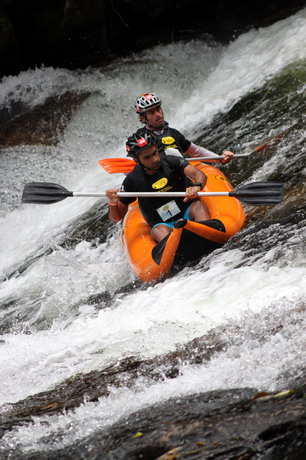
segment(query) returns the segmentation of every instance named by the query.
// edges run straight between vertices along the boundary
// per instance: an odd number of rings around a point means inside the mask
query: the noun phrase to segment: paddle
[[[243,202],[248,204],[260,206],[267,205],[275,205],[283,200],[284,187],[282,183],[274,182],[255,182],[243,186],[234,191],[226,192],[199,192],[197,196],[223,196],[234,197]],[[43,204],[50,204],[62,201],[68,197],[106,197],[106,192],[101,192],[97,193],[91,192],[72,192],[60,185],[52,183],[35,182],[26,184],[23,192],[22,199],[22,203]],[[118,192],[118,197],[158,197],[173,197],[186,197],[186,192]]]
[[[124,173],[126,174],[132,171],[137,164],[131,159],[125,158],[110,158],[100,160],[99,163],[109,174],[120,173]],[[236,154],[233,159],[248,157],[254,153],[262,150],[269,145],[275,144],[278,139],[284,135],[282,133],[269,140],[264,144],[255,148],[252,152],[244,154]],[[225,158],[222,156],[212,156],[210,157],[201,157],[185,158],[188,162],[195,161],[201,161],[220,162]]]
[[[126,158],[111,158],[99,160],[99,164],[110,174],[119,173],[129,173],[135,168],[136,164],[133,160]],[[188,162],[197,161],[208,161],[217,162],[221,161],[225,158],[220,156],[215,157],[211,156],[212,157],[201,157],[185,158]],[[248,157],[251,153],[247,154],[238,154],[233,158],[239,158]]]

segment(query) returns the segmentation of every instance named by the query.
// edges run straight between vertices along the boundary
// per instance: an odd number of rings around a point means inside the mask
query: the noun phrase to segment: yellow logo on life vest
[[[158,181],[152,184],[152,188],[158,190],[162,188],[168,183],[168,179],[164,177],[164,178],[159,179]]]
[[[171,144],[175,142],[175,139],[173,137],[167,136],[169,137],[163,137],[162,139],[162,143],[167,145]]]

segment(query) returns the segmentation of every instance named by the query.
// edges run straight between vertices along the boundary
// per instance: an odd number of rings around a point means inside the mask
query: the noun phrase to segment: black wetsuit
[[[184,135],[177,130],[173,128],[169,127],[169,125],[166,121],[162,130],[151,130],[146,127],[139,128],[137,131],[137,134],[143,135],[145,132],[152,133],[156,139],[157,145],[159,152],[163,156],[165,150],[170,147],[179,150],[182,154],[186,152],[191,145],[191,141],[185,138]]]
[[[162,222],[170,222],[175,221],[183,216],[186,209],[189,207],[193,200],[183,201],[184,197],[172,197],[158,198],[158,192],[173,191],[185,191],[186,188],[192,185],[192,181],[185,176],[184,169],[190,164],[183,158],[169,155],[161,158],[161,165],[157,172],[151,175],[145,173],[144,169],[138,163],[132,172],[127,175],[122,185],[121,191],[149,192],[156,191],[156,198],[147,198],[139,197],[139,207],[143,216],[151,227]],[[136,200],[132,197],[121,197],[120,201],[127,205]]]

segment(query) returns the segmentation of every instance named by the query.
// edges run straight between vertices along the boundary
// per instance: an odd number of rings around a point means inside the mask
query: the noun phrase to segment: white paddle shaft
[[[153,197],[157,198],[166,197],[185,197],[187,192],[118,192],[118,197]],[[92,192],[73,192],[73,197],[106,197],[106,192],[100,192],[96,193]],[[209,196],[228,196],[230,192],[198,192],[198,196],[202,197]]]

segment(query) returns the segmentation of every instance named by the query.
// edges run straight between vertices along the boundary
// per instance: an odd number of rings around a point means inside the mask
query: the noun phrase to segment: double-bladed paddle
[[[109,158],[100,160],[99,163],[104,169],[104,170],[110,174],[119,173],[123,173],[127,174],[135,168],[136,164],[133,159],[123,158]],[[274,138],[269,140],[264,144],[255,148],[252,152],[243,154],[235,154],[234,159],[245,158],[250,156],[254,153],[259,152],[268,146],[275,144],[278,138],[283,137],[283,132]],[[187,157],[184,159],[190,162],[195,161],[221,162],[224,160],[224,156],[209,156],[205,157],[195,157],[189,158]]]
[[[271,205],[275,205],[283,200],[284,188],[284,184],[277,182],[255,182],[242,186],[234,191],[226,192],[198,192],[198,197],[213,196],[225,196],[237,198],[240,201],[249,204],[258,206]],[[106,197],[106,192],[72,192],[60,185],[52,183],[37,182],[33,182],[25,185],[22,197],[22,203],[43,204],[51,204],[59,202],[68,197]],[[185,197],[187,192],[118,192],[118,197]]]
[[[119,173],[124,173],[126,174],[130,172],[135,168],[136,164],[134,160],[126,158],[110,158],[106,159],[99,160],[99,164],[104,168],[104,170],[110,174]],[[219,162],[225,159],[223,156],[212,156],[208,157],[196,157],[190,158],[186,157],[185,159],[189,162],[204,161]],[[233,158],[240,158],[247,157],[251,154],[238,154]]]

